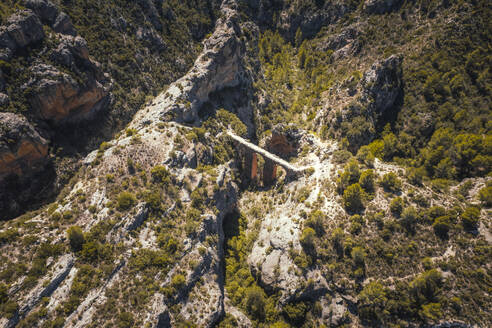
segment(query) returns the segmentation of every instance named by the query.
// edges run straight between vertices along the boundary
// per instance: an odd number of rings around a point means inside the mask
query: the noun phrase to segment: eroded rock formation
[[[24,10],[12,15],[8,20],[6,25],[0,27],[0,59],[7,61],[11,59],[18,50],[40,41],[44,38],[44,33],[42,25],[37,15],[36,15],[30,10]]]
[[[48,150],[48,140],[42,137],[28,121],[26,118],[20,115],[11,113],[0,113],[0,179],[11,173],[20,175],[25,174],[42,169],[47,160]]]

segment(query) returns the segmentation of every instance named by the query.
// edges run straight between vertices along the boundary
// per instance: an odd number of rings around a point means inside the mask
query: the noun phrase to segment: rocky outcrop
[[[366,0],[364,3],[364,11],[370,14],[382,14],[390,12],[398,8],[403,2],[402,0]]]
[[[7,219],[19,214],[23,210],[25,210],[24,201],[35,199],[43,187],[50,185],[44,181],[52,176],[49,174],[41,174],[49,162],[48,151],[49,141],[36,130],[22,115],[11,113],[0,113],[0,219]]]
[[[36,92],[30,101],[32,106],[39,114],[41,118],[51,121],[57,124],[89,118],[97,112],[107,101],[106,97],[109,91],[109,87],[102,84],[91,76],[83,84],[73,78],[71,75],[61,72],[56,68],[50,65],[43,64],[39,64],[31,68],[32,74],[32,78],[26,87],[35,88]],[[69,61],[71,56],[63,57]]]
[[[11,113],[0,113],[0,179],[5,176],[11,174],[24,174],[41,169],[47,161],[48,149],[48,141],[39,134],[32,125],[28,122],[26,118],[20,115]]]
[[[32,290],[26,297],[25,301],[22,306],[14,315],[5,326],[7,328],[15,327],[19,321],[21,319],[39,303],[43,297],[49,297],[67,277],[74,264],[74,257],[70,254],[66,254],[59,259],[53,266],[53,272],[47,284],[41,283]]]
[[[36,13],[43,22],[51,26],[55,32],[75,36],[77,33],[73,25],[69,16],[65,12],[60,12],[58,8],[51,2],[47,0],[26,0],[26,7],[30,9]]]
[[[239,39],[240,29],[237,20],[237,13],[226,1],[222,7],[223,17],[218,20],[214,33],[204,41],[204,50],[195,62],[194,67],[186,75],[175,82],[170,86],[165,94],[154,101],[155,107],[147,113],[143,113],[136,121],[144,124],[161,119],[166,120],[174,120],[182,123],[197,124],[201,121],[200,114],[202,107],[209,99],[211,95],[221,90],[238,87],[249,83],[249,79],[244,69],[241,61],[243,46]],[[252,125],[252,113],[239,113],[240,118],[245,116],[246,124]]]
[[[30,10],[23,10],[9,17],[6,26],[0,26],[0,59],[7,61],[11,59],[12,57],[18,50],[41,41],[44,37],[44,33],[42,25],[37,15]]]
[[[367,105],[370,112],[379,115],[383,113],[394,106],[397,99],[401,94],[403,90],[402,70],[401,66],[402,62],[402,57],[393,55],[385,59],[377,62],[372,65],[371,69],[365,72],[361,81],[362,93],[361,101]]]

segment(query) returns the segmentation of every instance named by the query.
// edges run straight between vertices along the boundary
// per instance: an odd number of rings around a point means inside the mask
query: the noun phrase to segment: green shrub
[[[160,210],[162,194],[158,191],[150,191],[146,193],[145,192],[144,200],[150,207],[152,210],[156,211]]]
[[[323,224],[326,219],[326,217],[324,213],[319,210],[316,210],[311,212],[308,219],[306,220],[305,225],[312,228],[316,231],[317,236],[321,236],[324,232],[324,228]]]
[[[375,178],[374,175],[374,171],[370,169],[371,170],[366,170],[362,172],[359,179],[359,183],[362,188],[367,192],[371,192],[374,191],[374,182]]]
[[[345,207],[348,211],[355,212],[357,212],[363,209],[363,191],[359,184],[357,183],[356,183],[346,188],[343,194],[343,203]]]
[[[117,199],[117,206],[118,210],[127,210],[134,206],[136,202],[136,198],[135,197],[132,193],[128,192],[124,192],[120,193]]]
[[[403,226],[408,230],[413,230],[418,218],[418,214],[416,209],[412,206],[408,206],[410,207],[405,208],[401,214],[401,215],[400,219]]]
[[[386,190],[393,192],[397,192],[401,190],[402,183],[395,173],[391,172],[384,174],[380,182],[382,186]]]
[[[479,198],[480,200],[485,206],[490,207],[492,206],[492,186],[488,186],[481,189],[480,188],[479,194]]]
[[[135,321],[133,316],[132,313],[128,312],[121,312],[118,316],[117,326],[123,328],[129,328],[133,327]]]
[[[438,295],[442,286],[442,276],[440,272],[434,268],[430,270],[426,271],[419,275],[410,282],[410,295],[416,304],[424,304],[433,302],[438,301]]]
[[[465,229],[475,229],[478,225],[480,217],[480,209],[476,207],[472,206],[468,207],[467,207],[461,215],[462,222]]]
[[[417,186],[421,186],[422,184],[423,179],[425,175],[425,169],[421,167],[422,168],[415,168],[411,167],[406,170],[406,174],[408,181],[412,184]]]
[[[357,246],[352,249],[350,254],[353,261],[356,266],[360,267],[364,266],[365,259],[366,255],[365,250],[361,247]]]
[[[435,233],[441,237],[447,237],[447,235],[450,229],[452,229],[453,225],[453,221],[451,217],[452,216],[447,215],[436,218],[432,226],[433,226]]]
[[[186,278],[184,275],[180,274],[175,274],[177,275],[174,275],[171,281],[171,285],[176,289],[180,289],[182,287],[186,284]]]
[[[0,245],[7,243],[11,243],[15,240],[17,236],[19,236],[18,230],[14,228],[9,228],[4,231],[0,232]]]
[[[379,281],[375,280],[367,284],[361,291],[358,296],[359,301],[358,308],[361,318],[368,321],[372,322],[381,321],[389,314],[386,308],[387,300],[388,302],[386,289],[384,287]]]
[[[245,294],[245,304],[247,312],[254,318],[252,319],[262,322],[265,320],[265,296],[263,290],[257,286],[251,286],[246,289]]]
[[[315,246],[316,234],[315,230],[309,227],[307,227],[303,229],[300,239],[301,246],[302,246],[307,254],[313,255],[315,251]]]
[[[157,165],[151,169],[151,175],[154,182],[161,183],[168,181],[170,174],[166,168],[165,167],[161,165]]]
[[[82,250],[83,245],[85,241],[85,238],[82,229],[78,226],[72,226],[67,230],[67,234],[69,241],[70,246],[72,250],[72,251],[77,252]]]
[[[390,203],[390,210],[392,214],[398,217],[399,217],[403,209],[404,205],[404,200],[400,197],[394,197]]]
[[[419,315],[425,320],[439,321],[442,318],[443,314],[441,310],[441,304],[439,303],[430,303],[428,304],[422,305],[422,308],[420,312],[419,310]]]
[[[299,302],[295,303],[289,303],[284,306],[283,311],[289,322],[298,327],[302,325],[305,321],[306,314],[308,309],[307,305],[303,302]]]
[[[362,146],[358,151],[356,156],[359,161],[363,163],[369,167],[373,167],[375,159],[375,157],[368,146]]]

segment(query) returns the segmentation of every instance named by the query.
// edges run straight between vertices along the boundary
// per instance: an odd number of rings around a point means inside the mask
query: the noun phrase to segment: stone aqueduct
[[[286,137],[280,134],[274,132],[268,142],[266,150],[233,133],[232,131],[228,131],[227,135],[232,138],[242,151],[244,158],[244,170],[248,179],[255,180],[258,176],[258,168],[257,153],[264,157],[265,163],[263,169],[263,175],[262,179],[265,186],[272,184],[276,178],[278,165],[284,168],[288,177],[294,177],[300,175],[304,170],[304,168],[299,168],[280,157],[280,156],[287,157],[297,154],[297,149],[287,141]]]

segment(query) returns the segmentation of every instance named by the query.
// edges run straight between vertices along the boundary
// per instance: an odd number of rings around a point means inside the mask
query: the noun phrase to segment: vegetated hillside
[[[53,203],[1,224],[0,325],[6,327],[149,327],[214,326],[223,327],[418,326],[487,327],[492,324],[491,307],[492,203],[490,109],[490,4],[486,1],[242,1],[223,0],[213,32],[205,37],[201,52],[191,69],[138,111],[126,128],[85,157],[80,168]],[[258,166],[260,178],[250,179],[248,152],[233,142],[224,132],[229,129],[305,169],[303,175],[292,177],[280,167],[272,185],[263,183],[261,173],[268,163],[259,155]],[[98,48],[99,33],[112,35],[116,28],[102,22],[91,26],[92,18],[77,9],[92,2],[60,2],[60,8],[69,13],[79,33],[85,30],[89,50],[97,55],[102,67],[113,75],[118,55],[105,49],[120,46],[120,42]],[[24,126],[31,139],[45,144],[25,122],[7,117],[8,126]],[[130,3],[120,8],[124,21],[129,9],[137,23],[128,29],[137,34],[141,24]],[[115,19],[109,2],[89,6]],[[202,16],[184,21],[194,31]],[[168,2],[157,2],[159,8],[165,9]],[[181,51],[181,43],[168,41]]]
[[[2,126],[10,126],[1,130],[1,156],[6,159],[1,173],[0,206],[2,220],[24,213],[25,209],[57,193],[79,167],[79,160],[103,140],[108,140],[125,125],[142,105],[188,70],[201,50],[201,41],[212,29],[218,14],[219,1],[115,1],[60,1],[14,0],[1,3],[2,41],[2,53],[0,61],[0,107]],[[29,136],[11,126],[18,126],[25,117],[39,136]]]

